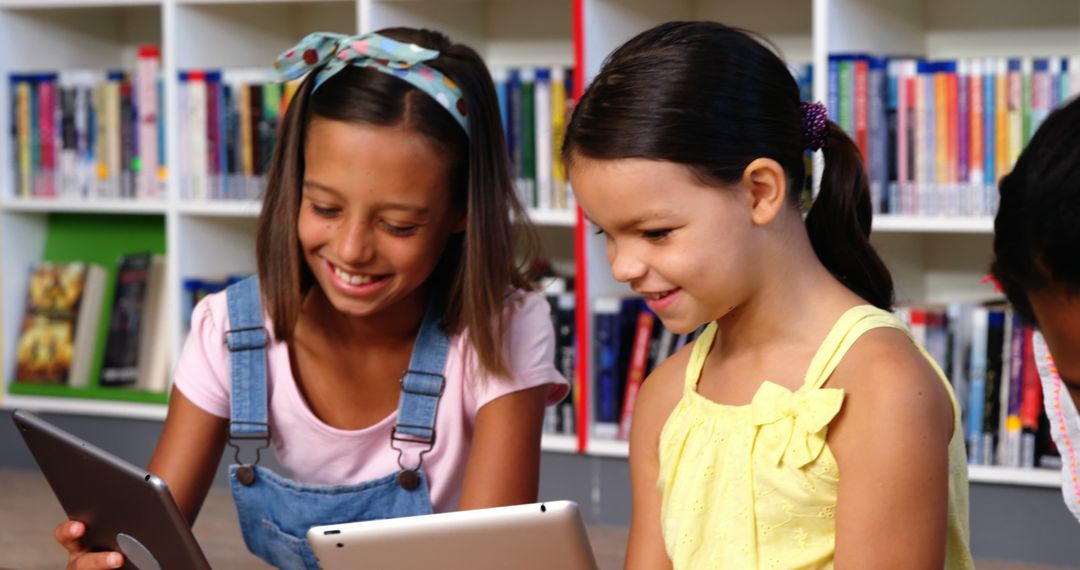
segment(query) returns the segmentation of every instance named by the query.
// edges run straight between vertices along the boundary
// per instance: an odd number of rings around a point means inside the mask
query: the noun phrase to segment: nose
[[[341,226],[338,234],[335,238],[335,253],[340,261],[352,265],[358,265],[369,262],[375,257],[375,237],[372,225],[363,219],[354,219]]]
[[[644,276],[647,268],[646,264],[637,256],[633,252],[632,248],[627,247],[619,248],[615,241],[610,241],[607,248],[608,256],[612,271],[612,275],[617,281],[624,282],[630,282]]]

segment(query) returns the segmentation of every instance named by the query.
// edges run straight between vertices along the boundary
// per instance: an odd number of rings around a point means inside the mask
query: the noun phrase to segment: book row
[[[889,214],[975,216],[993,216],[997,211],[997,181],[1011,170],[1022,149],[1048,114],[1080,92],[1080,58],[980,58],[944,60],[881,57],[862,54],[832,55],[828,62],[828,114],[854,139],[865,160],[875,212]]]
[[[134,72],[76,70],[45,73],[21,73],[9,75],[10,103],[11,170],[15,195],[25,198],[160,198],[164,196],[165,162],[164,124],[161,112],[163,93],[160,70],[160,55],[157,46],[141,46]]]
[[[107,387],[127,387],[150,392],[164,392],[169,382],[168,319],[165,313],[164,280],[164,257],[147,252],[121,255],[115,268],[115,286],[108,292],[109,270],[99,265],[80,261],[64,262],[42,262],[34,266],[29,273],[26,303],[15,353],[14,382],[25,384],[51,384],[82,388],[90,386]],[[101,332],[107,334],[99,374],[95,377],[94,362]],[[102,311],[111,297],[111,310]],[[107,322],[103,328],[101,318],[106,318]]]

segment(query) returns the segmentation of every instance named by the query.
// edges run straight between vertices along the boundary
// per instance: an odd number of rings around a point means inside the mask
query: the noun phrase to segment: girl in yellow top
[[[709,323],[699,340],[663,363],[643,385],[632,425],[630,458],[634,502],[627,568],[798,568],[911,569],[972,568],[968,544],[966,465],[957,405],[946,378],[890,313],[894,290],[888,271],[868,242],[872,208],[857,148],[816,104],[800,103],[797,86],[783,61],[747,33],[712,23],[675,22],[646,31],[613,52],[581,100],[569,127],[564,149],[578,201],[605,236],[614,276],[637,290],[670,330],[683,333]],[[823,149],[825,165],[820,192],[804,223],[799,201],[805,148]]]

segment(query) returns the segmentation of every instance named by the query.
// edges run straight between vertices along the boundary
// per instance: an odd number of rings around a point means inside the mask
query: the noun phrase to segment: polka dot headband
[[[313,91],[331,77],[349,65],[371,68],[406,81],[432,97],[451,114],[468,135],[469,131],[466,106],[461,91],[454,81],[436,69],[423,63],[439,57],[439,52],[413,44],[404,43],[373,33],[350,36],[334,33],[316,32],[306,36],[295,46],[281,54],[273,63],[275,71],[288,80],[296,79],[317,69]]]
[[[804,140],[807,148],[812,151],[817,151],[825,146],[827,130],[827,111],[825,105],[820,102],[812,102],[802,101],[801,105],[802,123]]]

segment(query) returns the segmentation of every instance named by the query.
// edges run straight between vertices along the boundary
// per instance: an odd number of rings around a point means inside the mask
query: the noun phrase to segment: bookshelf
[[[177,101],[177,72],[194,68],[265,68],[274,57],[310,30],[366,31],[392,25],[431,26],[475,47],[491,66],[576,65],[580,78],[592,78],[611,49],[645,28],[670,19],[714,19],[763,33],[792,64],[814,63],[815,98],[826,101],[826,63],[830,54],[852,52],[904,54],[937,58],[999,55],[1036,56],[1080,54],[1080,0],[1034,0],[1024,4],[1001,0],[761,0],[749,3],[718,0],[554,0],[545,2],[501,0],[0,0],[0,74],[31,70],[132,68],[136,45],[160,44],[166,101]],[[177,172],[169,172],[164,200],[52,200],[17,198],[8,167],[13,150],[11,140],[10,91],[0,89],[0,150],[4,175],[0,185],[0,275],[22,275],[30,264],[43,258],[58,215],[91,220],[121,236],[149,216],[157,222],[161,248],[167,255],[167,296],[173,322],[170,342],[174,358],[182,343],[180,280],[190,277],[244,273],[254,270],[253,243],[258,201],[220,201],[181,199]],[[991,244],[992,218],[876,216],[874,241],[895,275],[900,301],[933,302],[982,299],[994,293],[979,280],[986,274]],[[626,288],[611,279],[602,239],[591,235],[573,212],[542,210],[530,214],[539,227],[542,244],[558,269],[575,275],[579,284],[579,328],[584,340],[579,354],[587,367],[591,297],[626,293]],[[123,402],[9,393],[13,349],[26,291],[22,279],[5,278],[0,293],[3,393],[0,405],[66,413],[159,419],[165,415],[162,403]],[[562,435],[545,435],[545,450],[608,457],[626,457],[626,443]],[[972,481],[1053,487],[1058,482],[1048,474],[982,467],[972,469]],[[167,141],[178,132],[180,118],[176,104],[163,105]],[[167,163],[178,164],[176,144],[167,145]]]

